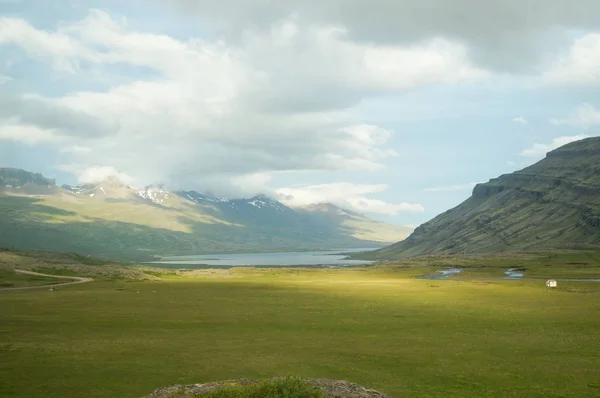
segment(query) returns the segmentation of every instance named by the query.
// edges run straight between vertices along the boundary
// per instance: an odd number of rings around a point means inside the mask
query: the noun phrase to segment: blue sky
[[[450,6],[443,0],[383,0],[376,5],[360,0],[311,2],[254,0],[195,1],[191,0],[110,1],[72,0],[66,1],[0,0],[0,165],[40,172],[62,183],[94,182],[113,174],[133,185],[165,184],[168,188],[208,191],[225,196],[247,196],[263,192],[294,206],[327,201],[394,223],[417,225],[468,198],[474,184],[531,165],[556,146],[600,132],[600,19],[600,5],[597,1],[531,0],[519,3],[503,0],[484,7],[479,0],[460,0]]]

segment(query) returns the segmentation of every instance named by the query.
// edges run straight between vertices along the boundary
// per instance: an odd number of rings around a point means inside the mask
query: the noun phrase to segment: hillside
[[[376,247],[405,238],[411,232],[405,227],[388,225],[330,205],[322,205],[327,209],[294,209],[262,194],[248,199],[223,199],[190,191],[170,192],[160,187],[132,188],[113,178],[94,184],[57,187],[55,182],[40,175],[14,169],[0,169],[0,246],[26,250],[49,250],[66,251],[112,258],[141,259],[157,255],[179,255],[217,253]]]
[[[571,249],[600,248],[600,138],[590,138],[571,143],[548,153],[545,159],[525,169],[493,179],[486,183],[475,186],[471,197],[461,204],[420,226],[405,240],[375,252],[377,257],[383,259],[403,258],[421,255],[438,254],[464,254],[573,248]]]

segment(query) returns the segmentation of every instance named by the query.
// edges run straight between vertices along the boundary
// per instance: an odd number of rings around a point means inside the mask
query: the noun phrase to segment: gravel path
[[[0,289],[0,292],[11,291],[17,291],[37,289],[42,289],[52,287],[66,286],[71,285],[85,283],[93,281],[92,278],[83,277],[67,276],[51,275],[34,272],[30,271],[15,269],[14,271],[18,273],[32,275],[48,277],[60,279],[66,279],[71,280],[70,282],[58,283],[57,284],[32,286],[12,288],[4,288]]]

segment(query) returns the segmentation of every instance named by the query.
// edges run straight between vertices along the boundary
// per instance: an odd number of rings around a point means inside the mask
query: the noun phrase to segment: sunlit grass
[[[371,268],[348,270],[234,270],[236,277],[184,277],[171,275],[164,281],[128,282],[97,282],[69,287],[53,293],[43,291],[0,295],[0,318],[0,397],[62,397],[66,396],[139,397],[161,386],[243,378],[260,379],[285,375],[313,378],[345,379],[400,397],[562,396],[573,397],[599,396],[600,388],[596,370],[600,368],[600,283],[565,283],[555,290],[546,289],[542,281],[475,281],[471,282],[416,280],[410,277],[423,269]]]

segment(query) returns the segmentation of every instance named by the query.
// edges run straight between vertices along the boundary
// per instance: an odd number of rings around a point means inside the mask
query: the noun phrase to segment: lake
[[[356,253],[377,250],[373,248],[364,248],[360,249],[344,249],[324,251],[296,252],[262,253],[236,254],[209,254],[201,255],[166,257],[151,264],[186,266],[189,268],[202,268],[218,266],[313,266],[342,267],[362,265],[374,263],[373,261],[359,260],[352,260],[346,259],[347,255],[343,253]]]

